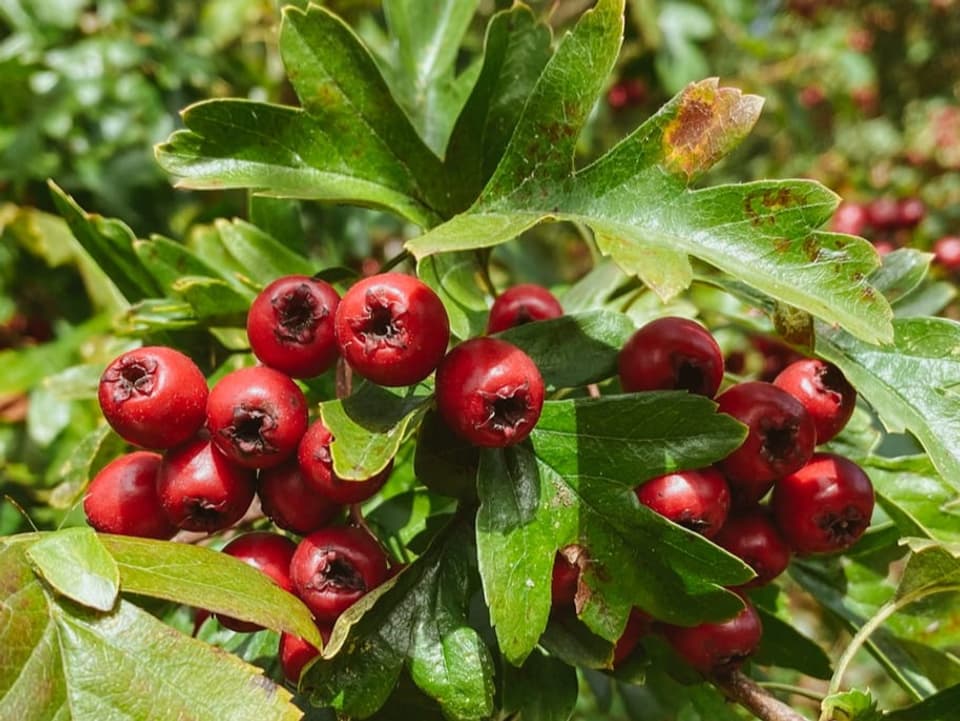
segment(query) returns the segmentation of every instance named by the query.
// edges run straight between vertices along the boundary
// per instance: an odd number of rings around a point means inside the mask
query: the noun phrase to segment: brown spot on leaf
[[[802,250],[810,262],[816,262],[819,258],[821,254],[821,249],[820,245],[814,236],[809,236],[802,241]]]
[[[782,254],[787,252],[790,248],[792,244],[791,240],[789,238],[782,237],[773,240],[774,248],[777,252]]]

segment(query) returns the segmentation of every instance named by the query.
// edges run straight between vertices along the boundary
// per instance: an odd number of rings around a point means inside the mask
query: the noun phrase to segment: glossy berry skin
[[[363,480],[344,480],[334,473],[330,447],[333,437],[322,421],[316,420],[308,429],[299,445],[297,456],[300,469],[306,482],[319,494],[336,504],[351,504],[363,502],[371,497],[384,485],[390,474],[393,464],[392,459],[384,469],[370,478]]]
[[[649,632],[652,620],[649,615],[637,608],[632,608],[624,630],[614,647],[613,660],[613,667],[615,668],[622,664],[634,651],[642,638]]]
[[[319,650],[311,644],[299,637],[283,632],[280,639],[279,654],[282,669],[285,677],[290,683],[297,685],[304,668],[315,658],[321,654]],[[318,626],[324,645],[328,642],[332,632],[331,628],[324,626]]]
[[[332,527],[319,530],[305,537],[298,546],[291,563],[291,575],[296,593],[310,610],[319,623],[333,624],[339,615],[368,592],[385,581],[388,576],[387,559],[379,544],[366,531],[353,527]]]
[[[791,364],[776,377],[773,384],[786,391],[799,400],[813,420],[816,430],[817,444],[825,443],[834,438],[848,422],[855,408],[857,395],[855,390],[836,366],[818,359],[805,359]]]
[[[222,552],[237,558],[265,574],[279,586],[288,592],[293,593],[293,585],[289,574],[290,564],[296,545],[289,539],[279,534],[267,532],[253,532],[236,537],[223,547]],[[231,630],[244,633],[255,632],[263,628],[256,624],[218,615],[220,623]]]
[[[649,480],[635,489],[638,501],[672,521],[709,538],[715,536],[725,522],[731,505],[731,496],[728,484],[720,472],[712,467],[666,474]]]
[[[713,398],[722,381],[724,365],[721,349],[709,331],[693,321],[678,317],[666,317],[651,321],[635,332],[623,347],[618,358],[618,369],[622,388],[628,392],[664,390],[685,390]]]
[[[934,243],[932,250],[935,255],[935,261],[943,268],[953,273],[960,271],[960,236],[943,236]]]
[[[295,378],[307,378],[319,375],[333,366],[339,354],[334,331],[334,315],[340,299],[335,289],[326,282],[301,275],[293,275],[280,278],[266,286],[251,304],[247,320],[247,335],[253,352],[263,364]]]
[[[404,386],[419,383],[431,374],[445,353],[449,340],[449,320],[442,303],[434,291],[415,277],[397,273],[384,273],[360,280],[345,293],[337,310],[335,318],[336,337],[343,357],[355,372],[375,383],[386,386]]]
[[[755,502],[764,496],[774,481],[800,468],[812,455],[817,440],[814,422],[800,402],[787,392],[771,383],[753,381],[734,385],[717,398],[719,412],[726,413],[748,426],[748,435],[742,445],[717,465],[728,478],[735,500],[739,502]]]
[[[436,395],[438,410],[449,427],[458,435],[475,445],[486,447],[503,447],[519,443],[527,437],[539,419],[544,399],[544,383],[536,364],[520,349],[505,341],[488,337],[482,337],[469,340],[455,347],[443,360],[437,370]]]
[[[157,477],[162,459],[159,454],[145,451],[137,451],[120,457],[112,461],[99,471],[89,485],[83,504],[90,525],[100,532],[159,539],[170,539],[178,530],[163,513],[157,493]]]
[[[837,552],[850,547],[861,537],[869,525],[874,507],[874,494],[872,483],[861,468],[847,459],[830,453],[818,453],[800,469],[777,482],[771,503],[776,523],[787,543],[798,553],[803,554]]]
[[[705,674],[721,674],[734,670],[755,651],[760,642],[762,634],[761,622],[754,606],[744,598],[745,608],[731,619],[720,623],[708,623],[692,627],[666,626],[664,630],[667,640],[680,657],[695,669]]]
[[[147,448],[166,449],[181,444],[195,435],[204,422],[208,390],[205,378],[200,370],[189,357],[173,349],[160,346],[147,346],[124,353],[109,364],[99,380],[98,399],[106,421],[127,442]]]
[[[573,608],[578,587],[580,571],[577,565],[571,562],[563,552],[556,552],[551,579],[551,597],[553,609]]]
[[[318,492],[304,477],[295,459],[291,459],[279,466],[260,471],[258,494],[263,512],[280,528],[301,535],[309,534],[331,523],[341,510],[340,506]]]
[[[279,465],[294,453],[307,427],[308,413],[306,400],[301,390],[287,375],[270,368],[260,366],[237,370],[225,375],[211,390],[207,405],[207,425],[213,441],[220,451],[236,463],[249,468],[266,468]]]
[[[231,526],[241,518],[250,506],[255,492],[254,472],[236,464],[218,451],[211,441],[200,439],[166,452],[157,477],[157,493],[164,512],[172,523],[182,530],[211,533]]]
[[[534,284],[519,284],[505,291],[496,298],[490,310],[487,326],[487,333],[492,334],[527,323],[559,317],[563,315],[563,308],[553,294],[544,287]]]
[[[750,588],[765,585],[777,577],[788,567],[791,556],[791,548],[784,539],[768,513],[759,506],[730,516],[721,530],[714,538],[714,542],[742,560],[756,572],[757,577],[741,587]]]

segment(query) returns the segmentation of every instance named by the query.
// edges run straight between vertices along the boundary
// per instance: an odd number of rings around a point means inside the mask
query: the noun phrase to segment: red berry
[[[289,574],[290,564],[296,545],[289,539],[279,534],[267,532],[254,532],[235,537],[221,551],[242,561],[264,573],[279,586],[289,592],[293,593],[293,585]],[[237,632],[248,633],[260,630],[263,628],[256,624],[218,615],[218,619],[223,626]]]
[[[844,202],[838,208],[833,217],[831,225],[833,231],[858,236],[862,235],[865,228],[870,223],[869,216],[867,209],[864,205],[853,202]]]
[[[740,666],[742,662],[754,652],[759,644],[762,634],[762,626],[759,616],[751,603],[744,598],[745,608],[731,619],[720,623],[707,623],[692,627],[665,626],[665,634],[668,641],[681,658],[694,668],[705,674],[728,672]]]
[[[307,378],[318,375],[332,367],[339,354],[334,331],[334,315],[340,299],[333,287],[324,281],[300,275],[292,275],[277,279],[266,287],[252,303],[247,320],[247,332],[252,351],[262,363],[295,378]]]
[[[100,532],[169,540],[178,530],[163,514],[157,494],[157,477],[162,459],[159,454],[143,451],[138,451],[117,458],[104,467],[91,481],[84,499],[84,509],[91,526]]]
[[[812,455],[817,440],[814,422],[800,402],[790,394],[771,383],[753,381],[734,385],[717,398],[719,412],[728,414],[748,426],[748,435],[742,445],[718,464],[728,479],[736,501],[755,502],[764,496],[774,481],[800,468]]]
[[[870,223],[873,227],[879,230],[893,229],[899,225],[899,209],[897,201],[892,198],[880,198],[873,201],[868,205],[867,210]]]
[[[335,320],[336,336],[342,355],[354,371],[375,383],[386,386],[403,386],[418,383],[431,374],[445,353],[449,340],[449,321],[442,302],[433,290],[415,277],[397,273],[385,273],[360,280],[347,291],[337,309]]]
[[[185,530],[211,533],[231,526],[242,517],[249,507],[255,493],[254,472],[234,463],[218,451],[211,441],[197,440],[167,452],[160,467],[157,479],[157,491],[164,513],[178,527]]]
[[[305,537],[298,546],[291,563],[291,576],[297,593],[319,622],[333,624],[339,615],[368,592],[385,581],[388,575],[387,558],[377,541],[364,531],[353,527],[334,527],[319,530]]]
[[[384,469],[370,478],[363,480],[343,480],[334,473],[330,447],[333,437],[322,421],[317,420],[308,429],[301,441],[298,450],[298,462],[305,481],[320,494],[336,503],[343,504],[351,504],[363,502],[374,495],[385,483],[392,469],[392,459]]]
[[[898,222],[900,226],[910,228],[919,224],[923,219],[926,213],[926,209],[923,201],[918,198],[913,197],[900,200],[898,204]]]
[[[956,272],[960,271],[960,236],[944,236],[937,240],[934,244],[932,249],[935,255],[935,261],[944,268],[951,272]]]
[[[781,574],[790,562],[791,550],[766,511],[759,507],[751,509],[730,516],[723,527],[713,540],[717,544],[742,560],[757,573],[757,577],[743,586],[745,588],[763,586]]]
[[[303,639],[284,632],[280,636],[279,655],[284,676],[292,684],[299,684],[299,680],[305,666],[321,653],[318,649]],[[318,626],[324,645],[328,642],[332,631],[329,627]]]
[[[525,323],[560,317],[564,314],[562,307],[550,291],[543,287],[535,284],[519,284],[507,290],[496,298],[490,310],[487,327],[487,334],[493,334]]]
[[[320,494],[304,477],[295,458],[279,466],[261,470],[258,493],[263,511],[278,527],[301,535],[308,534],[327,525],[336,517],[341,507],[328,498]]]
[[[636,496],[641,503],[674,522],[710,538],[720,530],[726,520],[731,501],[729,486],[721,473],[711,467],[698,470],[689,470],[663,475],[649,480],[635,489]]]
[[[665,317],[650,322],[634,333],[621,350],[618,361],[619,373],[622,387],[626,392],[665,390],[683,390],[711,397],[717,392],[723,377],[724,364],[722,352],[713,336],[702,326],[691,320],[678,317]]]
[[[897,245],[890,241],[886,240],[875,240],[873,243],[874,248],[880,256],[884,256],[897,250]]]
[[[285,374],[267,367],[250,367],[232,372],[223,377],[212,389],[207,404],[207,425],[214,442],[223,453],[235,462],[250,468],[264,468],[279,465],[295,451],[307,427],[308,415],[306,399],[297,385]]]
[[[170,448],[188,440],[196,434],[204,422],[208,390],[203,374],[190,358],[173,349],[159,346],[146,346],[123,354],[110,363],[100,378],[98,394],[100,406],[108,423],[124,440],[139,446],[162,449]]]
[[[825,443],[834,438],[848,422],[854,410],[857,395],[855,390],[835,365],[816,359],[806,359],[793,363],[781,372],[774,381],[774,385],[778,386],[799,400],[813,420],[816,428],[817,444]]]
[[[617,667],[622,663],[633,653],[642,637],[650,631],[651,619],[649,615],[637,608],[632,608],[624,630],[614,647],[613,660],[613,666]]]
[[[551,580],[551,592],[552,606],[556,609],[573,607],[579,582],[580,569],[577,565],[571,562],[563,552],[557,552],[555,556]]]
[[[544,399],[544,384],[536,364],[520,349],[505,341],[487,336],[466,341],[453,349],[441,362],[436,375],[436,394],[438,410],[448,425],[459,435],[473,444],[488,447],[503,447],[519,443],[527,437],[539,419]]]
[[[870,480],[860,467],[843,457],[827,453],[818,453],[801,469],[777,482],[771,503],[777,525],[790,546],[798,553],[827,553],[843,550],[854,544],[864,533],[870,522],[874,505],[874,492]]]

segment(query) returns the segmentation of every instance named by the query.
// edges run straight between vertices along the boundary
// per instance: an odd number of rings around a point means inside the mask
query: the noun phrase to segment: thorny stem
[[[754,681],[739,671],[732,672],[712,678],[713,683],[729,698],[741,705],[763,721],[806,721],[804,717],[782,702],[777,699]]]
[[[335,392],[337,400],[341,400],[350,396],[352,392],[352,370],[341,355],[337,360],[336,369]]]

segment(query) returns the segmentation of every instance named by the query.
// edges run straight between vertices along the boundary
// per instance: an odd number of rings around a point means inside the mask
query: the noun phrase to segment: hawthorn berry
[[[744,588],[757,587],[767,584],[782,573],[789,565],[791,550],[766,510],[759,506],[730,515],[721,531],[713,538],[714,542],[742,560],[756,572],[757,576],[742,587]]]
[[[565,552],[558,551],[555,556],[551,579],[551,601],[554,609],[573,608],[579,583],[580,568],[570,560]]]
[[[762,635],[762,625],[758,614],[749,600],[743,598],[745,606],[739,613],[729,620],[718,623],[707,623],[692,627],[665,625],[664,632],[667,640],[680,657],[693,668],[705,674],[723,674],[735,669],[756,650]]]
[[[97,473],[88,488],[83,501],[84,510],[91,526],[100,532],[159,539],[170,539],[178,530],[163,514],[157,492],[157,478],[162,459],[159,454],[145,451],[136,451],[113,460]]]
[[[926,207],[921,199],[914,197],[903,199],[898,202],[898,224],[902,227],[910,228],[916,226],[922,221],[926,214]]]
[[[859,236],[863,234],[864,229],[869,225],[870,221],[868,212],[866,206],[858,203],[848,201],[841,204],[832,218],[831,229],[835,232]]]
[[[773,383],[799,400],[813,420],[816,430],[817,444],[825,443],[834,438],[848,422],[855,408],[857,395],[855,390],[836,366],[818,359],[805,359],[791,364],[778,375]]]
[[[291,562],[291,576],[296,593],[320,623],[334,623],[339,615],[368,592],[385,581],[388,576],[387,558],[377,541],[365,531],[354,527],[332,527],[318,530],[301,540]]]
[[[383,470],[368,479],[355,481],[342,479],[334,473],[330,447],[333,437],[322,421],[316,420],[307,430],[300,442],[297,455],[299,466],[305,481],[318,493],[333,502],[340,504],[351,504],[363,502],[372,496],[383,486],[390,474],[393,464],[392,459]]]
[[[222,552],[244,562],[265,574],[279,586],[288,592],[293,593],[293,585],[290,579],[290,564],[296,545],[288,538],[279,534],[268,532],[253,532],[236,537],[223,547]],[[236,632],[248,633],[263,629],[259,625],[230,617],[218,615],[218,619],[222,625]]]
[[[293,684],[298,684],[304,668],[320,654],[319,650],[310,643],[299,637],[283,632],[280,639],[279,654],[282,670],[286,679]],[[332,632],[332,628],[317,625],[324,643],[328,642]]]
[[[539,419],[544,399],[544,384],[538,368],[531,358],[511,343],[491,337],[482,337],[469,340],[455,347],[440,363],[436,377],[436,399],[439,412],[454,432],[475,445],[487,447],[503,447],[519,443],[527,437]]]
[[[952,273],[960,272],[960,236],[945,236],[938,239],[933,245],[932,250],[935,256],[935,261],[943,268]]]
[[[236,463],[251,468],[265,468],[278,465],[294,453],[307,427],[308,413],[306,400],[302,392],[290,377],[272,368],[260,366],[236,370],[223,377],[211,390],[207,404],[207,425],[214,443],[228,457]]]
[[[563,308],[553,294],[544,287],[534,284],[518,284],[505,291],[496,298],[490,310],[486,332],[492,334],[530,322],[556,318],[563,315]]]
[[[326,496],[317,492],[313,485],[307,481],[295,459],[291,459],[279,466],[261,470],[259,476],[259,486],[257,491],[264,514],[280,528],[302,535],[311,533],[329,524],[342,508]]]
[[[146,346],[126,352],[111,362],[100,378],[98,390],[99,404],[108,423],[123,439],[135,445],[148,448],[167,449],[187,441],[197,433],[204,421],[208,390],[204,375],[189,357],[173,349],[161,346]]]
[[[319,375],[334,365],[339,354],[334,331],[334,315],[340,299],[335,289],[324,281],[301,275],[292,275],[277,279],[264,288],[252,303],[248,314],[246,328],[252,351],[263,364],[295,378],[307,378]]]
[[[709,538],[714,537],[724,524],[730,508],[731,498],[729,487],[723,475],[713,467],[696,470],[689,470],[666,474],[649,480],[635,488],[636,496],[641,503],[674,522]]]
[[[665,390],[686,390],[692,393],[713,397],[722,382],[724,365],[721,349],[709,331],[694,321],[679,317],[665,317],[651,321],[635,332],[625,344],[618,357],[618,370],[622,387],[626,392]]]
[[[829,453],[817,453],[805,466],[776,482],[771,504],[777,526],[790,546],[799,554],[826,553],[844,550],[854,544],[869,526],[874,506],[874,493],[871,481],[860,467],[848,459]]]
[[[355,372],[375,383],[386,386],[402,386],[415,384],[425,379],[434,370],[446,351],[450,334],[448,317],[440,299],[432,289],[415,277],[398,273],[384,273],[360,280],[345,293],[337,309],[335,317],[335,332],[341,354]]]
[[[743,444],[718,464],[728,479],[735,501],[748,503],[757,501],[765,495],[775,480],[795,471],[810,459],[816,443],[816,430],[813,420],[799,401],[781,388],[767,382],[751,381],[732,386],[717,398],[719,411],[730,415],[748,427],[748,434]]]
[[[219,451],[210,440],[199,439],[166,452],[160,467],[157,478],[157,494],[164,512],[171,522],[183,530],[211,533],[231,526],[241,518],[250,506],[255,492],[254,472],[233,462]]]
[[[887,197],[872,200],[867,207],[867,212],[870,224],[874,228],[880,230],[892,229],[898,226],[900,215],[897,200]]]
[[[632,608],[624,630],[614,646],[612,663],[614,668],[622,664],[634,651],[642,638],[649,632],[652,620],[649,615],[637,608]]]

